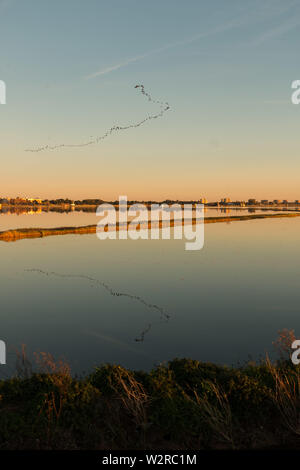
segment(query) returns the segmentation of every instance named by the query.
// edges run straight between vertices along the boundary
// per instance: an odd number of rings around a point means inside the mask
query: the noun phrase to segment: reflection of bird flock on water
[[[75,144],[60,144],[52,146],[48,145],[31,149],[27,149],[24,151],[31,152],[39,152],[47,150],[51,151],[62,148],[76,148],[88,146],[94,144],[98,144],[102,140],[106,138],[115,132],[139,127],[149,120],[156,119],[163,116],[164,113],[170,109],[169,103],[165,102],[165,103],[157,100],[153,100],[150,94],[145,91],[144,86],[142,84],[134,86],[136,89],[140,89],[141,93],[152,103],[159,104],[160,108],[160,112],[156,114],[148,116],[142,120],[136,123],[130,124],[126,126],[113,126],[104,134],[95,138],[95,139],[86,142]]]
[[[161,320],[168,321],[172,315],[163,308],[157,305],[146,302],[143,298],[139,296],[121,292],[115,291],[105,283],[95,278],[86,275],[74,274],[63,274],[54,272],[50,272],[35,268],[25,269],[25,272],[33,272],[41,274],[48,276],[54,276],[62,278],[73,278],[84,279],[95,284],[104,288],[110,295],[118,297],[126,297],[137,301],[141,303],[148,308],[153,309],[159,312]],[[150,331],[152,325],[151,323],[141,332],[140,336],[135,338],[135,342],[143,342],[146,334]]]

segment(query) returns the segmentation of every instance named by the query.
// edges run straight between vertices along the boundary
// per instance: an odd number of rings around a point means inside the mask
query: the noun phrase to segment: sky
[[[300,106],[291,104],[292,82],[300,78],[300,0],[141,0],[0,0],[0,80],[5,81],[7,89],[6,105],[0,105],[0,134],[1,196],[55,197],[118,199],[119,195],[127,195],[129,199],[198,199],[205,196],[212,201],[226,196],[234,199],[300,199],[299,175],[300,171]],[[61,147],[51,151],[29,152],[25,150],[62,144],[75,145],[95,139],[114,126],[127,126],[159,112],[159,105],[151,102],[134,87],[141,83],[153,99],[169,103],[170,109],[157,119],[150,120],[139,127],[115,132],[100,142],[83,147]]]

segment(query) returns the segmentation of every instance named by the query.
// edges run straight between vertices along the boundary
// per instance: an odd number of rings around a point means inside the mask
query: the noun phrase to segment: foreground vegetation
[[[237,368],[223,366],[186,359],[175,359],[166,365],[155,367],[150,373],[133,371],[114,365],[103,365],[85,378],[72,377],[69,367],[62,362],[56,363],[50,355],[42,353],[37,356],[38,370],[34,373],[24,355],[20,355],[16,377],[0,381],[0,449],[224,449],[300,448],[300,366],[295,366],[288,360],[282,358],[273,365],[268,359],[258,364],[249,363]]]

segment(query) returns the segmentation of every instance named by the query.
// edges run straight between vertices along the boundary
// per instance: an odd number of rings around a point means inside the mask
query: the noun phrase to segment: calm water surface
[[[33,227],[46,228],[68,226],[79,226],[96,224],[99,222],[100,218],[95,215],[95,212],[74,211],[54,212],[44,212],[41,210],[32,211],[18,209],[18,212],[7,212],[3,209],[0,213],[0,231],[12,229]],[[267,209],[237,208],[222,208],[224,209],[205,208],[204,211],[205,217],[216,217],[233,216],[253,214],[262,214],[260,213],[268,214],[277,213],[278,210]],[[282,209],[279,211],[290,211],[286,209]]]
[[[276,338],[278,330],[284,328],[294,329],[300,336],[300,293],[299,289],[300,267],[300,220],[295,218],[212,224],[205,225],[205,245],[201,251],[184,251],[184,240],[113,240],[99,241],[95,234],[79,236],[74,235],[21,241],[10,243],[0,242],[1,265],[0,272],[1,294],[1,339],[5,340],[8,348],[8,366],[1,366],[1,373],[9,373],[15,369],[15,350],[25,343],[29,352],[46,351],[57,357],[63,356],[70,362],[73,372],[91,371],[93,366],[106,362],[119,363],[127,367],[148,369],[154,365],[178,357],[190,357],[199,360],[233,364],[272,350],[272,341]],[[29,269],[45,271],[27,271]]]

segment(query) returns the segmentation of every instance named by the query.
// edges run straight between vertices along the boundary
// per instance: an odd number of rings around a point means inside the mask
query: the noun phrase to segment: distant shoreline
[[[119,201],[99,201],[99,203],[76,203],[72,204],[68,203],[42,203],[38,204],[28,203],[0,203],[0,207],[7,209],[14,209],[39,210],[41,209],[46,212],[51,211],[56,209],[60,210],[79,211],[83,209],[91,209],[96,210],[99,205],[109,204],[119,208]],[[260,204],[262,203],[252,204],[246,203],[244,206],[239,203],[224,203],[210,202],[208,203],[203,203],[204,207],[210,209],[237,209],[241,210],[254,209],[280,210],[285,209],[296,210],[300,210],[300,203],[288,202],[290,203],[282,203],[274,204],[276,203]],[[152,204],[169,204],[167,205],[177,204],[181,205],[186,204],[202,204],[197,201],[150,201],[143,202],[145,201],[128,200],[127,202],[128,206],[135,204],[142,204],[150,208]]]
[[[36,238],[41,238],[49,236],[67,235],[74,234],[80,235],[96,233],[97,224],[85,226],[71,227],[43,228],[25,228],[6,230],[0,232],[0,241],[12,242],[27,238],[31,239]],[[272,214],[252,214],[240,216],[212,217],[208,217],[204,218],[204,224],[214,223],[244,221],[255,220],[259,219],[300,217],[300,210],[299,212]],[[116,231],[120,231],[120,226],[117,221],[116,227]],[[194,226],[196,223],[196,219],[191,219],[190,221]],[[174,228],[174,220],[170,220],[170,226]],[[148,229],[151,229],[151,220],[148,223]],[[159,228],[162,228],[162,223],[160,220]],[[126,224],[128,229],[130,222]]]

